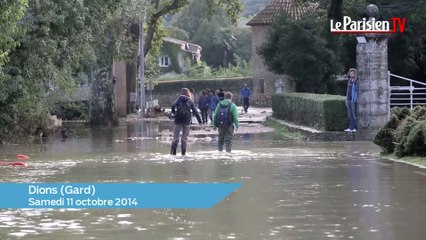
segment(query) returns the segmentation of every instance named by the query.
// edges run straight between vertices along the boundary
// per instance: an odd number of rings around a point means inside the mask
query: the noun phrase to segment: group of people
[[[224,92],[222,88],[216,94],[216,90],[203,90],[198,100],[198,107],[201,113],[201,117],[194,104],[195,100],[194,98],[193,89],[183,88],[182,87],[180,95],[174,102],[171,107],[172,114],[174,115],[174,130],[171,148],[171,154],[176,156],[179,139],[181,139],[181,154],[186,156],[187,144],[192,116],[196,117],[199,124],[207,124],[209,118],[214,130],[218,129],[218,150],[223,151],[224,144],[226,152],[231,152],[234,131],[238,129],[239,125],[237,106],[232,100],[234,95],[230,92]],[[247,113],[249,107],[250,89],[245,85],[240,91],[245,113]]]
[[[198,107],[201,113],[201,117],[195,106],[194,89],[182,88],[180,96],[176,99],[172,105],[172,114],[174,114],[174,131],[171,149],[171,154],[176,155],[179,140],[181,137],[181,154],[186,156],[187,144],[192,116],[195,116],[200,125],[207,124],[209,118],[214,129],[218,129],[218,150],[223,151],[224,144],[226,152],[231,152],[234,131],[238,129],[239,125],[237,106],[232,101],[234,95],[230,92],[224,92],[222,88],[216,94],[216,90],[203,90],[198,100]],[[349,127],[343,131],[350,132],[357,132],[357,99],[358,95],[357,80],[357,69],[351,68],[348,73],[348,81],[346,95],[346,103],[349,121]],[[250,90],[245,84],[240,92],[242,100],[244,112],[247,113],[249,106]],[[180,137],[181,131],[183,135]]]

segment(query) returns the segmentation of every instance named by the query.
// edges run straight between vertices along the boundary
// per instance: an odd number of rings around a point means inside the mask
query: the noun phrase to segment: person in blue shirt
[[[244,84],[244,86],[240,91],[241,97],[243,100],[243,105],[244,111],[246,114],[249,107],[250,90],[247,86],[247,84]]]
[[[212,121],[214,110],[215,112],[216,107],[219,102],[219,100],[217,96],[216,95],[214,90],[210,90],[209,94],[210,104],[209,103],[210,107],[209,112],[210,120]]]
[[[203,90],[201,93],[201,96],[199,97],[198,104],[198,108],[199,108],[201,112],[202,120],[203,124],[207,124],[208,114],[209,104],[210,106],[209,98],[206,93],[207,92]]]
[[[349,123],[349,127],[343,131],[350,132],[357,132],[357,97],[358,93],[357,84],[357,71],[354,67],[349,70],[348,84],[347,85],[346,100],[346,104],[348,113]]]

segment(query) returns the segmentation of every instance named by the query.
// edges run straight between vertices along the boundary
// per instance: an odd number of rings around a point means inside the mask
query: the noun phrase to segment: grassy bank
[[[282,137],[286,139],[294,140],[298,141],[302,141],[306,139],[306,136],[300,132],[298,131],[294,131],[281,124],[277,121],[273,119],[268,118],[264,123],[263,121],[263,125],[269,127],[274,128],[275,130],[274,134],[278,137]]]
[[[419,166],[424,167],[426,168],[426,157],[420,157],[410,156],[399,158],[394,154],[380,154],[380,156],[389,160],[393,161],[402,162],[410,164]]]

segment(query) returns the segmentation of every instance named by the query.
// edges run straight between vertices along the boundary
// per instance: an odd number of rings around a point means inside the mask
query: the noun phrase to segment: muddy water
[[[43,210],[23,209],[0,209],[0,239],[172,239],[176,240],[193,239],[379,239],[387,240],[424,239],[426,235],[425,221],[426,217],[426,171],[403,164],[388,162],[376,156],[379,149],[368,142],[300,143],[283,140],[273,134],[255,135],[241,135],[236,138],[233,154],[218,154],[215,150],[217,142],[200,140],[191,142],[188,156],[169,156],[169,143],[158,141],[155,136],[169,126],[156,123],[149,123],[145,125],[137,124],[111,129],[94,129],[64,141],[54,136],[42,143],[1,146],[0,158],[11,160],[19,153],[30,155],[27,167],[0,167],[0,178],[1,182],[242,182],[242,187],[212,209],[195,210],[179,209],[47,209]]]

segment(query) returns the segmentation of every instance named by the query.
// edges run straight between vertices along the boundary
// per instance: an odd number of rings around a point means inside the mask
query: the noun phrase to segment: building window
[[[169,67],[171,64],[170,59],[171,58],[167,56],[163,56],[159,58],[159,66],[162,67]]]

